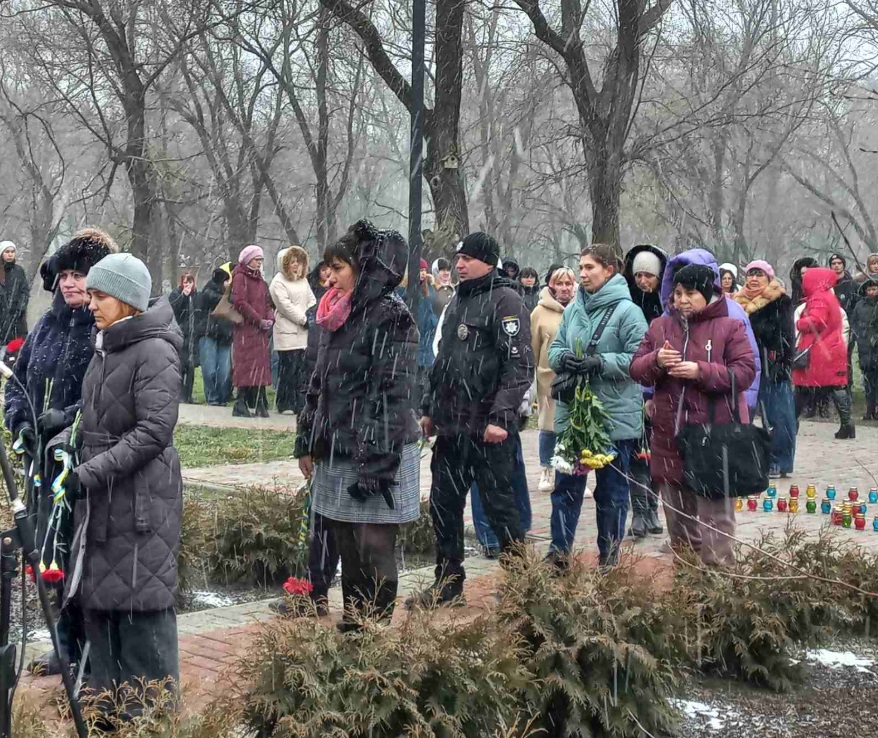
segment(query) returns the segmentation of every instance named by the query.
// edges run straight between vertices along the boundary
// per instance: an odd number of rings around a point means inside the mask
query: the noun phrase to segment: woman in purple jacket
[[[715,402],[714,424],[731,423],[736,403],[743,421],[750,419],[744,392],[732,396],[732,373],[738,387],[748,387],[755,377],[755,358],[741,321],[729,316],[729,301],[723,297],[715,283],[715,274],[708,266],[689,264],[673,275],[673,304],[668,313],[653,321],[630,366],[631,378],[643,385],[655,387],[650,469],[654,483],[659,484],[672,545],[676,547],[686,544],[699,553],[704,563],[710,565],[727,565],[734,561],[735,503],[730,499],[713,500],[698,496],[683,485],[682,464],[677,437],[682,425],[711,422],[708,409],[712,398]]]

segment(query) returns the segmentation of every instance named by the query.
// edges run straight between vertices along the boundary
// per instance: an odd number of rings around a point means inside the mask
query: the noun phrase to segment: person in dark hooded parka
[[[34,452],[38,434],[44,446],[48,441],[73,423],[79,409],[83,379],[93,354],[91,334],[95,320],[88,308],[86,281],[89,270],[108,254],[119,251],[109,234],[89,227],[78,232],[40,267],[44,289],[53,293],[52,306],[39,320],[27,338],[14,365],[14,372],[21,384],[12,380],[5,385],[5,422],[15,438],[21,438]],[[47,486],[37,509],[37,538],[41,545],[42,563],[49,568],[54,561],[64,572],[67,568],[65,552],[72,538],[73,524],[71,508],[65,505],[56,513],[51,488]],[[78,606],[73,602],[61,611],[58,621],[58,634],[67,659],[72,665],[78,662],[84,640]],[[31,662],[30,669],[35,673],[49,675],[61,673],[56,653],[50,653]],[[41,464],[43,479],[51,479],[50,460],[45,458]],[[39,415],[34,429],[31,404]]]
[[[858,360],[863,375],[866,405],[864,420],[878,420],[878,277],[869,277],[860,286],[859,296],[851,318],[851,329],[857,344]]]
[[[663,308],[660,295],[661,280],[669,257],[661,248],[651,245],[636,245],[625,256],[623,275],[627,280],[632,301],[641,309],[648,324],[663,314]],[[658,495],[653,488],[649,467],[649,437],[651,433],[651,423],[648,415],[644,420],[644,438],[640,449],[631,457],[629,469],[632,516],[630,534],[638,538],[646,537],[647,533],[660,536],[664,531],[658,512]],[[649,400],[653,394],[652,388],[644,388],[644,399]]]
[[[399,526],[419,517],[419,434],[410,396],[414,392],[419,337],[415,322],[404,302],[394,293],[407,269],[408,247],[400,233],[377,230],[367,221],[359,221],[336,243],[326,249],[324,259],[331,269],[326,291],[318,306],[316,321],[321,330],[316,367],[310,379],[304,410],[300,415],[295,450],[303,474],[312,480],[313,510],[331,524],[342,565],[341,580],[345,611],[340,631],[358,630],[360,616],[372,613],[388,619],[394,610],[398,581],[395,545]]]
[[[180,462],[173,441],[181,389],[179,352],[183,338],[168,300],[162,297],[150,303],[151,279],[145,264],[131,254],[108,255],[88,273],[87,286],[96,327],[95,352],[83,382],[80,462],[67,481],[67,494],[79,497],[75,511],[76,530],[71,553],[72,574],[67,577],[65,599],[77,597],[83,610],[86,635],[91,646],[88,687],[96,693],[109,693],[123,699],[123,684],[136,695],[137,704],[127,705],[126,715],[134,716],[148,704],[164,699],[160,693],[140,689],[146,682],[159,682],[172,691],[179,675],[175,599],[177,587],[177,557],[181,541],[182,479]],[[115,711],[111,704],[99,701],[99,709]]]

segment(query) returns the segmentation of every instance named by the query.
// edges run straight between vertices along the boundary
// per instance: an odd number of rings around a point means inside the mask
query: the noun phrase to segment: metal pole
[[[411,121],[409,210],[409,253],[407,301],[413,314],[417,320],[419,292],[419,275],[423,244],[421,232],[422,227],[423,153],[425,49],[426,0],[413,0],[412,53],[412,73],[411,90],[412,96]]]

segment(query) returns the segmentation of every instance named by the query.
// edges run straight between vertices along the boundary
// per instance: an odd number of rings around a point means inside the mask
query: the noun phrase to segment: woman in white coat
[[[274,347],[279,358],[276,407],[279,413],[300,413],[304,404],[303,390],[308,378],[304,376],[305,356],[308,334],[308,311],[317,303],[306,277],[308,270],[308,254],[303,248],[294,245],[278,253],[278,272],[270,283],[269,291],[276,310],[276,320],[273,330]]]

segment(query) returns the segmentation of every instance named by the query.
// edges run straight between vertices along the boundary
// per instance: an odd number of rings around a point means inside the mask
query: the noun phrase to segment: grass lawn
[[[175,431],[175,445],[184,468],[193,468],[228,464],[266,462],[289,458],[293,452],[294,434],[288,431],[258,430],[235,428],[220,428],[190,425],[178,425]]]

